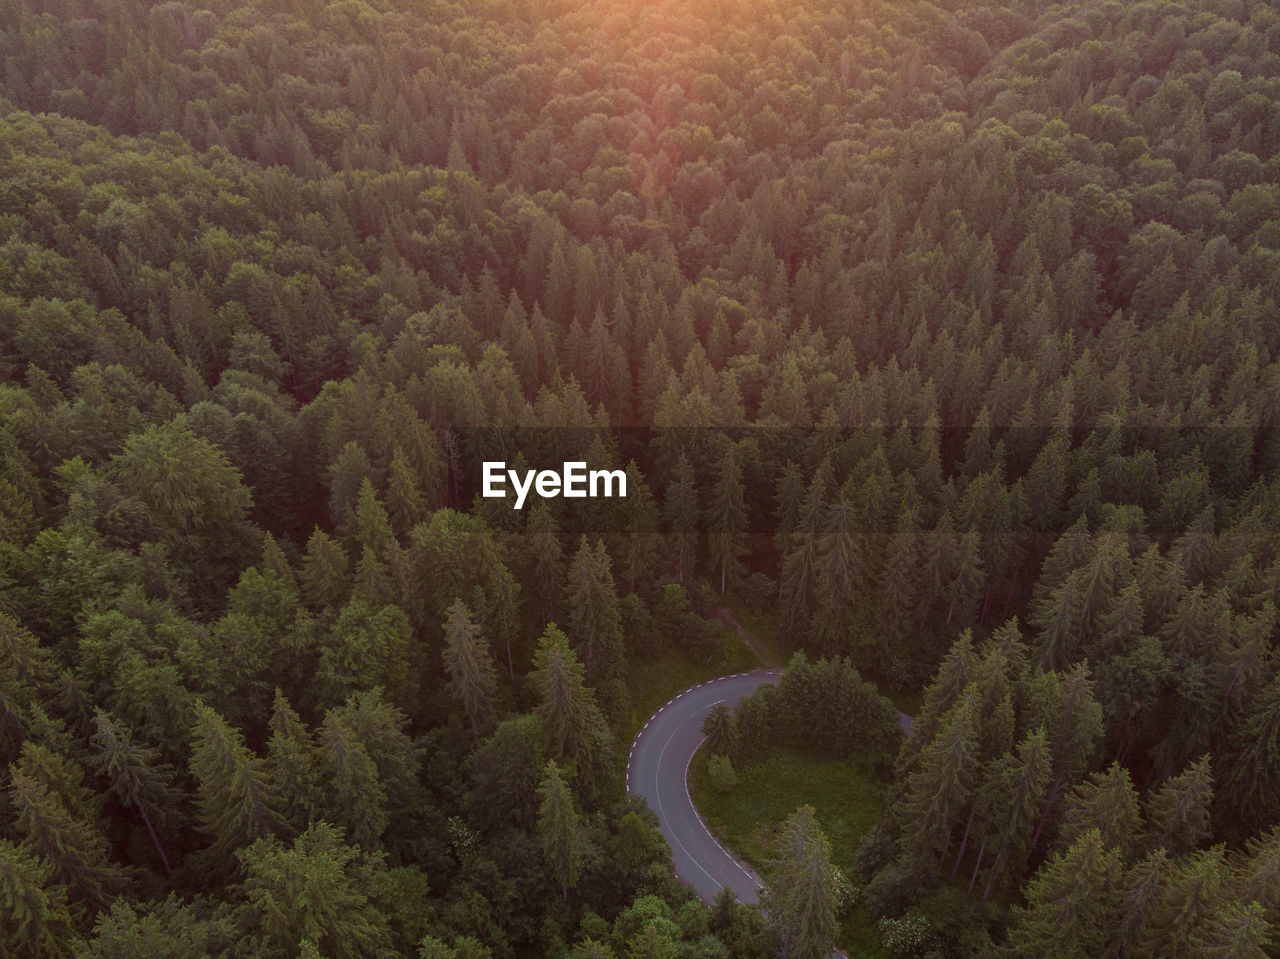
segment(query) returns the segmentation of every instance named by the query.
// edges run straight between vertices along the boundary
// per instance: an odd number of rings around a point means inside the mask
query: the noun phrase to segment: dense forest
[[[714,612],[732,600],[771,616],[794,659],[785,680],[709,727],[716,750],[741,764],[766,743],[806,740],[838,757],[866,751],[893,779],[890,802],[847,877],[824,870],[824,890],[880,919],[888,954],[925,957],[1277,957],[1280,936],[1280,9],[1264,0],[973,0],[478,0],[0,0],[0,887],[0,954],[16,957],[341,957],[705,959],[825,955],[828,932],[787,927],[799,905],[701,904],[676,878],[652,812],[623,788],[636,667],[673,650],[710,664],[724,640]],[[476,495],[485,459],[539,468],[572,459],[627,472],[626,499],[513,503]],[[883,692],[924,691],[911,734],[902,738]],[[797,846],[822,859],[812,822],[796,814]]]

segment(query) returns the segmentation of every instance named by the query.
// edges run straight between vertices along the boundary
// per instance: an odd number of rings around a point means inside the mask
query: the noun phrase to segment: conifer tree
[[[585,670],[573,652],[564,633],[553,624],[549,624],[540,641],[533,661],[534,669],[531,679],[539,695],[538,715],[549,756],[558,762],[563,763],[579,755],[587,738],[591,709],[594,697],[585,684]]]
[[[74,895],[95,908],[103,908],[124,885],[125,874],[108,860],[106,840],[88,815],[90,811],[78,796],[84,789],[78,771],[60,759],[34,743],[24,744],[23,757],[9,767],[8,797],[14,813],[14,824],[25,845],[50,863],[57,881],[67,886]]]
[[[121,722],[113,719],[100,708],[94,711],[94,733],[92,739],[95,768],[108,779],[110,791],[122,804],[133,809],[142,820],[156,849],[166,874],[171,872],[169,861],[157,831],[156,823],[169,816],[180,795],[172,783],[173,768],[160,760],[157,749],[135,741],[128,728]]]
[[[387,505],[390,520],[396,534],[404,539],[415,525],[427,517],[428,507],[415,471],[401,448],[397,445],[390,464],[388,480]]]
[[[731,447],[722,460],[716,483],[712,487],[706,508],[709,560],[719,573],[720,593],[724,593],[730,580],[736,581],[742,574],[740,559],[746,548],[746,534],[748,523],[741,467],[736,451]]]
[[[679,582],[683,583],[686,569],[692,568],[696,556],[698,520],[699,514],[695,474],[692,465],[682,450],[666,487],[663,508],[663,524],[668,532]]]
[[[213,839],[212,851],[221,862],[230,863],[233,852],[259,839],[278,834],[283,831],[279,797],[263,762],[249,751],[240,732],[227,724],[218,713],[200,701],[194,707],[195,716],[190,761],[190,771],[197,784],[196,799],[201,828]]]
[[[342,546],[326,533],[317,528],[309,538],[300,576],[300,582],[303,598],[311,609],[316,610],[340,607],[350,589],[350,578],[348,574],[349,560]]]
[[[461,704],[471,726],[474,741],[479,742],[481,725],[487,725],[493,716],[496,696],[496,679],[493,661],[467,606],[460,599],[456,599],[447,611],[444,626],[445,647],[443,651],[444,667],[449,678],[448,687],[451,695]]]
[[[925,874],[935,873],[951,845],[952,832],[966,818],[978,783],[980,744],[978,740],[979,703],[977,695],[969,689],[940,722],[939,730],[921,752],[919,764],[909,779],[901,811],[903,849],[917,870]]]
[[[378,850],[388,822],[386,789],[380,780],[377,767],[359,737],[339,711],[333,709],[325,717],[319,729],[319,769],[326,794],[324,819],[344,829],[350,842],[370,852]]]
[[[540,500],[531,508],[524,543],[527,566],[530,570],[529,584],[540,605],[541,618],[545,621],[550,619],[558,599],[562,595],[564,581],[563,552],[554,515],[544,500]]]
[[[1210,812],[1213,796],[1213,787],[1209,756],[1205,755],[1178,775],[1170,778],[1149,794],[1145,809],[1149,841],[1154,847],[1167,849],[1174,856],[1183,856],[1194,852],[1211,834]]]
[[[1096,828],[1085,832],[1064,852],[1053,857],[1042,866],[1026,888],[1027,905],[1016,910],[1014,923],[1009,933],[1005,953],[1012,959],[1095,959],[1108,953],[1121,896],[1122,863],[1119,853],[1106,847]]]
[[[781,959],[821,959],[830,954],[838,925],[838,915],[842,904],[839,877],[831,862],[829,842],[821,830],[812,806],[805,805],[793,812],[782,824],[777,843],[778,855],[761,896],[763,910],[779,941]]]
[[[918,767],[919,757],[924,747],[931,743],[944,718],[955,705],[976,674],[977,659],[974,655],[971,630],[966,629],[954,643],[942,661],[932,682],[926,687],[919,712],[913,722],[912,735],[904,741],[895,764],[895,779],[900,783],[905,783],[912,772]]]
[[[826,508],[827,484],[831,468],[830,460],[825,458],[814,474],[800,510],[796,531],[789,539],[788,547],[783,557],[782,572],[780,579],[781,619],[786,632],[797,635],[807,632],[816,605],[818,560]]]
[[[269,724],[270,734],[267,745],[266,766],[280,793],[282,815],[295,831],[302,831],[317,814],[320,806],[320,784],[315,741],[313,736],[281,691],[277,687]]]
[[[1128,771],[1118,763],[1114,763],[1104,772],[1094,773],[1078,784],[1067,799],[1059,840],[1065,848],[1090,829],[1097,829],[1104,843],[1126,856],[1136,849],[1141,820],[1137,793],[1132,784]]]
[[[975,879],[985,854],[991,855],[988,877],[983,893],[984,902],[993,889],[1006,889],[1021,878],[1030,850],[1030,841],[1050,774],[1050,759],[1047,736],[1042,727],[1027,735],[1015,753],[1009,753],[996,762],[980,793],[986,827],[973,872]]]
[[[862,547],[863,541],[854,511],[847,501],[842,499],[829,508],[820,538],[814,569],[816,608],[813,615],[811,633],[824,651],[831,653],[844,652],[848,647],[846,632],[852,624],[853,605],[862,593],[861,587],[866,572]]]
[[[718,703],[707,715],[703,723],[702,730],[706,737],[706,747],[712,753],[726,756],[735,761],[738,757],[740,742],[734,719],[725,703]]]
[[[598,688],[609,686],[620,678],[624,669],[619,604],[610,568],[610,560],[601,539],[592,548],[584,535],[569,570],[566,590],[570,616],[568,628],[583,656],[587,680]]]
[[[1223,757],[1222,788],[1218,796],[1223,822],[1227,823],[1231,834],[1243,838],[1265,825],[1275,821],[1280,810],[1280,677],[1274,677],[1248,703],[1245,721],[1231,735]]]
[[[573,797],[554,760],[549,760],[538,792],[541,797],[538,822],[544,857],[553,879],[560,885],[563,898],[567,899],[569,889],[576,887],[581,864],[583,839],[578,815],[573,805]]]
[[[0,952],[15,959],[70,959],[81,945],[76,929],[76,917],[68,901],[67,887],[54,880],[54,868],[50,862],[23,845],[0,839]]]
[[[260,941],[268,954],[291,954],[306,942],[314,945],[314,955],[340,959],[353,959],[390,953],[390,937],[385,914],[370,901],[370,893],[380,885],[380,859],[361,854],[360,850],[343,842],[343,830],[326,822],[318,822],[287,846],[274,837],[259,840],[239,853],[245,878],[243,886],[246,905],[241,921],[245,924],[244,934]]]

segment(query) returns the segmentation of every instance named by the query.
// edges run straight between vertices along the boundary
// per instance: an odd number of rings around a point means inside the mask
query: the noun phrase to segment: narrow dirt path
[[[763,668],[775,668],[782,665],[775,661],[763,643],[749,630],[739,622],[731,609],[727,606],[722,605],[717,608],[714,613],[715,618],[725,623],[735,630],[742,642],[756,657]]]

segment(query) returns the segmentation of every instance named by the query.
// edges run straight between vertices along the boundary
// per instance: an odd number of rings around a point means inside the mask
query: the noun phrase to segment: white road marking
[[[708,872],[702,864],[686,847],[676,832],[672,829],[672,836],[688,858],[719,888],[724,888],[723,884]],[[655,777],[655,797],[659,806],[658,813],[660,820],[664,818],[662,803],[661,779]],[[663,757],[667,748],[674,737],[674,732],[664,744],[658,759],[658,767],[661,768]],[[677,731],[683,727],[677,727]]]
[[[692,753],[684,771],[683,784],[686,798],[698,824],[724,856],[758,889],[764,887],[760,879],[721,844],[709,830],[693,802],[688,787],[688,773],[692,758]],[[631,791],[631,767],[642,740],[649,726],[664,710],[686,694],[700,688],[751,675],[751,673],[739,673],[707,681],[684,691],[660,707],[644,725],[633,742],[628,756],[627,789]],[[676,833],[675,829],[668,824],[672,837],[684,853],[717,888],[724,889],[724,884],[710,874],[703,864],[692,853]],[[691,717],[673,730],[659,753],[657,768],[661,769],[666,750],[675,736],[690,721],[701,719],[702,714]],[[655,772],[654,785],[654,796],[657,803],[660,821],[666,820],[662,802],[662,780]],[[780,674],[775,670],[764,670],[760,675],[774,677]],[[723,699],[710,704],[712,707],[728,701]],[[695,747],[694,754],[705,738]]]

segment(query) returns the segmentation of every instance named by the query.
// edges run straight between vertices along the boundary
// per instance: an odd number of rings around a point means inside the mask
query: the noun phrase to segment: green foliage
[[[724,794],[731,793],[737,784],[737,775],[728,756],[713,754],[708,757],[707,766],[707,775],[710,786],[717,792]]]
[[[377,858],[364,857],[360,851],[343,843],[343,830],[322,821],[312,825],[287,847],[274,838],[259,840],[240,852],[244,873],[245,908],[238,921],[245,932],[258,938],[266,955],[291,955],[302,940],[313,942],[322,955],[340,957],[391,955],[385,917],[369,903],[368,892],[381,866]]]
[[[44,956],[71,956],[78,943],[75,916],[69,905],[66,886],[53,881],[53,866],[26,847],[0,839],[0,914],[4,919],[0,940],[7,954],[19,959],[33,959]]]
[[[714,624],[720,594],[777,616],[786,645],[811,657],[707,730],[750,788],[749,760],[796,741],[886,766],[899,745],[892,804],[869,864],[868,901],[924,911],[951,954],[980,954],[1012,928],[1011,950],[1054,955],[1047,902],[1068,884],[1059,862],[1097,830],[1096,864],[1118,859],[1124,904],[1094,920],[1123,954],[1254,955],[1274,947],[1277,916],[1267,833],[1280,815],[1280,689],[1274,680],[1280,593],[1276,303],[1280,296],[1276,13],[1266,3],[1009,6],[940,3],[656,4],[177,4],[12,0],[0,47],[0,766],[21,899],[54,933],[23,924],[7,951],[107,955],[335,954],[324,933],[230,930],[243,904],[232,852],[265,837],[339,822],[351,843],[434,880],[417,918],[364,949],[413,952],[429,931],[445,954],[554,954],[604,941],[614,955],[718,955],[703,933],[657,925],[574,934],[580,906],[616,917],[643,891],[678,898],[641,829],[607,814],[622,788],[615,740],[674,692],[753,658]],[[539,467],[573,459],[625,467],[634,497],[608,504],[475,501],[477,464],[492,457]],[[536,785],[546,758],[563,765],[592,838],[574,903],[555,902],[537,868]],[[760,954],[758,914],[724,907],[709,928],[735,956]],[[863,677],[908,695],[934,675],[909,737]],[[477,838],[463,865],[446,840],[450,820]],[[567,625],[563,650],[533,649],[552,619]],[[634,866],[611,875],[602,863],[615,841]],[[504,660],[510,686],[498,693],[491,660]]]
[[[451,694],[461,705],[470,723],[473,739],[479,740],[481,722],[487,725],[495,710],[496,677],[492,659],[480,636],[478,626],[472,621],[470,611],[461,600],[456,600],[449,609],[444,626],[445,644],[443,656]]]
[[[539,791],[541,798],[538,821],[545,861],[552,876],[560,886],[566,899],[569,889],[577,885],[583,850],[582,830],[570,791],[554,761],[548,761]]]
[[[242,735],[211,708],[201,703],[196,703],[189,772],[197,784],[196,797],[201,828],[213,840],[211,851],[220,865],[229,865],[235,850],[285,830],[279,810],[281,802],[264,763],[245,746]]]
[[[818,959],[830,953],[837,927],[837,916],[842,904],[837,873],[830,861],[830,847],[816,820],[813,807],[805,805],[801,807],[784,821],[778,841],[777,859],[762,892],[762,906],[781,945],[782,955],[799,959]]]

